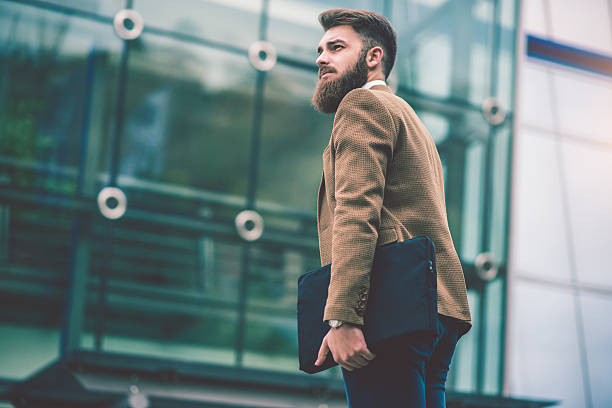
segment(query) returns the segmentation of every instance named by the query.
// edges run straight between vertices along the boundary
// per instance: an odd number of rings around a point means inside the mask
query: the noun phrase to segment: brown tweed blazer
[[[331,279],[324,316],[324,320],[335,319],[361,325],[367,302],[371,269],[376,246],[409,239],[421,235],[429,236],[435,244],[438,280],[438,313],[464,321],[464,332],[468,331],[472,323],[463,271],[449,231],[445,205],[443,171],[435,143],[409,104],[382,84],[368,89],[356,88],[345,96],[336,112],[330,141],[323,153],[323,175],[318,195],[317,216],[321,265],[332,264]]]

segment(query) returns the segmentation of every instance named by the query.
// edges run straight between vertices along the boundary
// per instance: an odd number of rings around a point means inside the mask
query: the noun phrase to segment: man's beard
[[[323,113],[332,113],[336,111],[340,103],[346,94],[352,90],[362,86],[367,82],[368,68],[365,61],[365,53],[362,53],[352,68],[339,78],[335,79],[324,80],[320,79],[317,84],[312,100],[315,109]]]

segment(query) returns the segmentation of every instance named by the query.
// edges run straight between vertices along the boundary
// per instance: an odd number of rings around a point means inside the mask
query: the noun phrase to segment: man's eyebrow
[[[347,44],[345,43],[347,42],[341,39],[334,39],[327,42],[326,45],[328,48],[332,46],[337,43]],[[317,49],[317,53],[319,54],[322,52],[322,48],[320,45]]]

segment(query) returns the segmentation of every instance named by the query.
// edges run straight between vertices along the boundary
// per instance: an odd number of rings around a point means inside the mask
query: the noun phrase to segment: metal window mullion
[[[250,140],[249,174],[248,178],[246,210],[254,210],[257,190],[260,146],[265,84],[267,71],[257,70],[256,79],[253,123]],[[246,329],[246,313],[249,279],[249,272],[251,261],[251,243],[243,243],[238,305],[237,328],[235,350],[235,363],[238,367],[243,365],[243,358],[245,345]],[[259,41],[266,41],[267,35],[269,0],[263,0],[260,18],[259,33]]]

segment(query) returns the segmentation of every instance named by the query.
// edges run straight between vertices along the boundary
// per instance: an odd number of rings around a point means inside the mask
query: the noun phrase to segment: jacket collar
[[[385,92],[393,93],[393,91],[388,86],[384,85],[375,85],[370,88],[372,90],[386,91]]]

